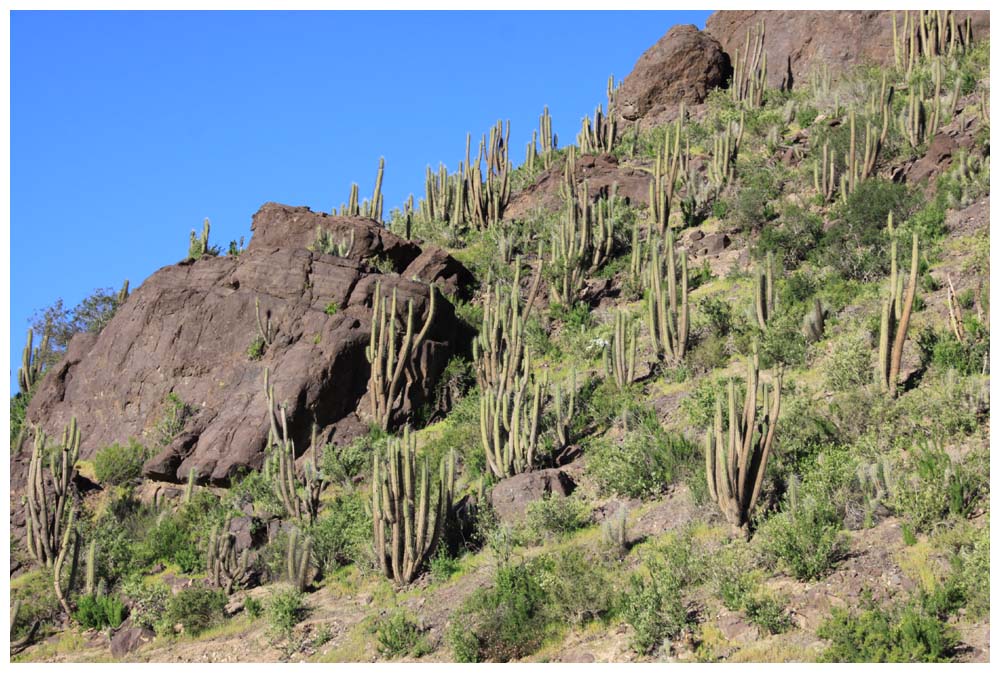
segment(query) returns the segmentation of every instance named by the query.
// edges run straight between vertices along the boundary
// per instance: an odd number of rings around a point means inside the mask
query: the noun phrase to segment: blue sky
[[[476,139],[498,119],[511,119],[511,156],[518,164],[544,104],[550,106],[554,129],[565,145],[574,139],[582,117],[604,101],[607,75],[624,78],[642,53],[677,22],[704,26],[707,12],[32,12],[11,13],[11,392],[16,392],[16,372],[30,315],[61,297],[70,307],[99,287],[118,287],[126,277],[134,288],[157,269],[185,257],[189,231],[210,217],[213,241],[225,249],[230,239],[249,238],[250,217],[264,201],[275,201],[327,211],[346,200],[353,181],[370,194],[379,157],[386,157],[385,214],[422,189],[425,167],[444,161],[452,170],[463,156],[467,131]]]

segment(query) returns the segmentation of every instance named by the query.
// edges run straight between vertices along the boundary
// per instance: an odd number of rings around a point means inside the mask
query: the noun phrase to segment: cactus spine
[[[398,586],[406,585],[416,579],[435,551],[452,506],[455,465],[454,452],[442,461],[438,478],[432,484],[426,459],[422,461],[418,479],[417,470],[415,438],[406,426],[401,439],[393,439],[389,443],[387,456],[376,450],[373,461],[372,494],[372,514],[375,551],[383,573]]]
[[[387,311],[387,298],[381,294],[381,281],[377,281],[374,293],[370,341],[366,351],[366,357],[371,366],[368,388],[372,416],[384,430],[388,430],[392,423],[394,413],[415,380],[411,359],[425,338],[434,317],[436,302],[436,288],[432,283],[429,288],[429,306],[420,331],[415,333],[413,316],[414,310],[412,300],[408,301],[406,325],[400,341],[397,337],[396,317],[397,313],[397,295],[394,287],[391,303]]]
[[[688,277],[686,251],[680,254],[680,273],[678,278],[675,259],[673,234],[668,231],[665,237],[665,268],[658,249],[655,245],[651,248],[650,286],[647,298],[647,305],[651,337],[657,354],[661,358],[676,363],[683,359],[687,348],[689,320],[688,289]],[[666,288],[662,287],[666,280]]]
[[[714,427],[707,430],[705,448],[706,474],[710,496],[718,505],[729,523],[749,535],[749,519],[759,496],[773,442],[780,406],[782,372],[780,368],[772,377],[770,405],[768,385],[761,386],[759,379],[757,346],[748,360],[745,403],[741,414],[737,415],[737,399],[734,382],[730,381],[728,388],[728,440],[724,434],[722,398],[717,396]],[[761,410],[757,406],[758,394],[762,399]]]
[[[876,367],[876,377],[882,390],[891,397],[896,397],[898,380],[905,340],[914,301],[919,263],[919,252],[918,237],[915,231],[912,236],[911,267],[905,299],[903,295],[902,278],[897,275],[897,247],[890,213],[888,220],[889,235],[892,239],[890,252],[891,268],[889,296],[883,303],[880,329],[878,361]]]

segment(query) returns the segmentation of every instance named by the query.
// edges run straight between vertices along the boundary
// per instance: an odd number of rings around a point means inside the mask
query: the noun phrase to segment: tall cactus
[[[747,366],[746,397],[742,411],[738,416],[735,384],[729,381],[727,413],[728,439],[724,433],[723,401],[717,396],[714,427],[707,430],[705,448],[706,474],[710,497],[716,502],[729,523],[749,536],[749,520],[760,493],[774,439],[776,425],[779,414],[782,373],[780,367],[772,377],[770,405],[768,385],[760,386],[757,350],[755,346]],[[762,402],[760,410],[757,404],[758,395]]]
[[[764,268],[759,268],[755,276],[754,296],[755,302],[755,312],[759,328],[763,331],[767,329],[767,324],[775,309],[774,262],[773,253],[768,251]]]
[[[720,192],[724,187],[734,179],[736,163],[741,145],[745,126],[745,110],[741,110],[739,122],[734,121],[726,125],[724,129],[714,135],[712,159],[708,167],[709,180],[716,193]]]
[[[265,369],[264,382],[270,426],[268,441],[269,455],[265,463],[265,476],[270,483],[275,494],[282,503],[288,515],[298,520],[314,523],[319,513],[320,496],[328,482],[319,469],[317,426],[313,424],[311,448],[303,466],[303,479],[299,481],[295,468],[295,447],[288,435],[286,411],[284,407],[278,408],[275,403],[273,387],[270,383],[269,370]]]
[[[681,137],[683,122],[683,107],[681,113],[674,124],[673,141],[669,131],[665,133],[663,147],[657,149],[657,154],[654,166],[653,179],[649,185],[649,196],[650,218],[657,226],[658,230],[661,234],[667,229],[677,184],[678,174],[682,162]]]
[[[249,560],[250,556],[250,548],[245,548],[238,556],[235,549],[235,536],[230,532],[231,519],[227,518],[221,527],[217,525],[212,528],[209,538],[206,559],[207,573],[214,586],[224,589],[227,595],[232,594],[234,589],[244,587],[250,578]]]
[[[889,295],[883,303],[881,316],[878,359],[876,365],[876,378],[883,392],[892,397],[896,397],[898,380],[904,346],[915,296],[917,276],[919,267],[919,247],[917,233],[913,233],[912,242],[910,276],[904,299],[902,278],[898,276],[897,245],[893,228],[891,212],[888,218],[888,229],[891,240],[890,258],[891,266]]]
[[[19,388],[21,393],[28,393],[41,378],[44,368],[44,356],[49,352],[49,335],[47,330],[43,335],[40,347],[34,348],[33,332],[30,328],[27,333],[26,345],[22,353],[22,364],[18,371]]]
[[[735,53],[733,74],[730,89],[730,94],[734,102],[745,102],[752,107],[761,107],[763,100],[763,95],[766,87],[767,55],[764,49],[765,26],[763,20],[746,31],[745,44],[741,51],[738,47]]]
[[[63,433],[61,444],[49,451],[47,477],[43,461],[47,437],[40,427],[36,427],[33,447],[29,465],[25,495],[26,506],[27,546],[32,557],[41,565],[52,568],[57,558],[64,553],[64,546],[68,541],[64,533],[72,524],[76,508],[73,482],[76,474],[76,463],[79,456],[80,433],[74,417]],[[47,481],[51,481],[51,490],[47,489]]]
[[[550,261],[556,271],[557,279],[550,286],[553,299],[568,306],[576,300],[588,274],[603,265],[611,255],[614,239],[613,213],[617,197],[616,185],[608,198],[599,200],[593,207],[590,202],[588,184],[584,182],[581,196],[568,196],[565,210],[557,227],[553,230],[550,254]]]
[[[366,357],[371,366],[368,388],[372,416],[383,430],[388,430],[393,422],[393,415],[416,380],[416,376],[412,369],[411,357],[421,345],[434,318],[436,302],[436,286],[431,284],[429,290],[430,297],[429,306],[420,331],[415,332],[412,300],[408,301],[405,331],[397,339],[397,296],[395,288],[387,311],[387,298],[382,295],[380,280],[375,287],[369,345],[366,349]]]
[[[477,159],[473,162],[469,153],[471,137],[467,138],[467,157],[465,166],[468,191],[467,204],[471,214],[470,221],[479,228],[483,229],[493,226],[501,220],[510,198],[510,181],[511,165],[508,155],[510,124],[508,119],[505,130],[502,122],[498,121],[489,133],[489,140],[484,136],[480,143]]]
[[[581,152],[586,154],[595,153],[611,153],[617,136],[617,98],[618,90],[614,82],[614,76],[610,75],[608,80],[607,87],[608,110],[606,115],[600,105],[595,110],[593,124],[589,116],[583,119],[581,129],[577,139]]]
[[[192,229],[190,236],[188,258],[195,260],[199,259],[206,255],[213,256],[218,252],[218,248],[212,248],[209,243],[210,225],[209,219],[205,217],[201,236],[197,236],[196,231]]]
[[[635,376],[637,345],[637,329],[635,323],[628,321],[623,311],[618,311],[616,314],[614,331],[605,352],[606,369],[609,376],[613,377],[618,389],[622,389],[634,382]]]
[[[286,574],[289,581],[298,592],[303,592],[309,586],[312,564],[312,540],[301,534],[298,529],[293,527],[288,533],[286,556]]]
[[[385,160],[382,156],[379,161],[379,165],[372,197],[359,203],[359,188],[356,182],[352,184],[348,203],[342,204],[340,210],[333,208],[333,214],[345,217],[364,217],[382,224],[383,218],[383,197],[381,190],[385,165]]]
[[[480,401],[481,439],[491,472],[500,479],[532,468],[538,440],[538,413],[545,383],[540,378],[532,382],[531,364],[526,349],[524,337],[525,325],[538,292],[542,266],[537,267],[523,310],[520,298],[520,258],[515,263],[514,282],[508,290],[498,283],[487,291],[483,304],[483,320],[479,335],[473,343],[473,354],[481,396]]]
[[[556,449],[561,451],[570,446],[572,439],[570,432],[576,411],[576,373],[574,370],[569,381],[565,383],[566,393],[563,385],[554,385],[554,408],[557,445]]]
[[[646,299],[650,332],[655,350],[660,358],[676,363],[682,360],[686,352],[689,327],[688,278],[686,251],[680,254],[680,271],[679,276],[676,269],[673,234],[668,231],[664,237],[665,249],[662,260],[659,250],[655,245],[651,247],[650,284]]]
[[[455,461],[454,452],[441,462],[439,476],[432,483],[426,458],[421,462],[419,476],[417,470],[415,438],[406,426],[402,438],[389,441],[387,456],[376,450],[373,461],[372,494],[372,508],[374,547],[383,573],[398,586],[407,585],[417,578],[434,553],[453,505]]]

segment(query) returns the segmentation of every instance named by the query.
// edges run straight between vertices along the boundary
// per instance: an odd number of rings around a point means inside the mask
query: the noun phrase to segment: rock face
[[[646,127],[673,120],[682,102],[689,107],[702,103],[711,89],[725,85],[732,73],[730,59],[716,39],[691,25],[678,25],[673,27],[654,45],[643,53],[620,87],[618,98],[621,116],[628,121],[641,120],[641,126]]]
[[[608,155],[580,155],[576,160],[578,186],[587,181],[590,195],[593,200],[610,193],[613,185],[617,184],[617,194],[634,204],[648,202],[650,174],[631,168],[620,167],[615,157]],[[535,182],[513,196],[504,214],[505,219],[524,219],[538,210],[549,211],[561,211],[565,206],[559,191],[563,180],[563,164],[558,164],[539,175]]]
[[[406,304],[412,300],[418,326],[428,307],[429,281],[457,293],[470,275],[459,263],[439,250],[423,250],[365,219],[330,217],[303,209],[267,203],[254,217],[252,242],[241,255],[187,261],[158,270],[126,300],[100,335],[81,334],[73,340],[63,361],[43,379],[31,402],[27,417],[55,436],[75,414],[82,434],[81,458],[89,458],[101,447],[135,437],[148,446],[156,446],[156,425],[164,415],[167,394],[175,394],[193,411],[179,435],[146,464],[147,477],[180,482],[194,468],[200,479],[222,484],[243,468],[260,468],[269,425],[263,379],[265,367],[269,370],[277,401],[288,405],[289,430],[300,452],[307,448],[312,422],[316,422],[325,438],[341,443],[366,429],[360,419],[368,414],[366,347],[369,341],[372,303],[378,282],[384,295],[398,294],[398,312],[405,321]],[[450,302],[439,295],[431,329],[409,363],[415,376],[396,415],[400,418],[431,398],[437,378],[463,337]],[[315,238],[317,224],[329,230],[337,241],[353,232],[353,245],[347,258],[306,250]],[[255,301],[269,314],[277,334],[260,359],[250,359],[247,349],[258,335]],[[384,274],[368,262],[377,261],[398,271]]]
[[[769,86],[792,88],[808,80],[814,71],[825,66],[834,77],[857,65],[867,62],[882,65],[890,64],[894,59],[893,44],[892,11],[782,11],[746,10],[741,11],[717,11],[708,18],[705,31],[721,44],[722,49],[734,63],[736,50],[744,50],[747,30],[764,20],[765,26],[764,47],[768,63],[767,80]],[[985,11],[955,11],[956,22],[964,22],[967,15],[972,18],[973,40],[989,39],[989,13]],[[897,14],[897,26],[902,27],[902,15]]]
[[[575,487],[573,480],[563,471],[556,468],[522,473],[502,480],[495,485],[490,495],[491,503],[498,517],[505,522],[511,522],[523,518],[528,505],[548,494],[563,496],[571,494]]]

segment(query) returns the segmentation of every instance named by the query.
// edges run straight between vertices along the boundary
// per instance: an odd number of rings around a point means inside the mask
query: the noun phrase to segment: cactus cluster
[[[381,192],[385,163],[384,156],[379,161],[379,165],[373,193],[371,199],[366,199],[359,203],[359,188],[357,183],[352,184],[348,203],[342,204],[339,211],[334,207],[332,214],[348,217],[364,217],[382,224],[383,208],[383,196]]]
[[[633,322],[628,320],[623,310],[616,313],[614,330],[605,351],[605,363],[607,375],[613,378],[618,389],[623,389],[635,381],[635,376],[638,334],[637,325]]]
[[[898,271],[897,243],[893,227],[892,214],[888,215],[888,232],[891,239],[889,295],[883,303],[881,316],[878,357],[875,370],[876,378],[883,392],[891,397],[895,397],[905,341],[914,302],[919,264],[919,247],[917,233],[912,233],[911,267],[905,297],[903,295],[903,280]]]
[[[351,230],[349,237],[339,240],[335,240],[331,232],[317,225],[315,238],[313,243],[306,247],[309,250],[339,257],[347,257],[350,253],[354,246],[355,238],[355,230]]]
[[[765,26],[763,20],[752,28],[747,30],[743,49],[736,48],[733,73],[730,88],[732,100],[737,103],[744,102],[753,107],[760,107],[763,102],[763,97],[766,87],[767,55],[764,49]]]
[[[21,393],[28,393],[41,378],[44,371],[44,360],[49,351],[49,332],[44,333],[40,344],[36,349],[33,339],[33,332],[30,328],[27,333],[26,344],[22,353],[22,364],[18,371],[18,377],[19,389]]]
[[[576,379],[576,373],[574,370],[570,380],[563,385],[553,385],[553,408],[555,429],[557,445],[555,450],[560,451],[567,449],[572,442],[571,430],[576,411],[576,394],[577,390]]]
[[[583,182],[581,195],[577,196],[568,188],[565,208],[557,226],[553,229],[549,260],[557,277],[550,287],[553,301],[567,305],[574,303],[583,287],[588,274],[599,268],[610,258],[614,241],[614,210],[617,199],[616,186],[607,198],[603,198],[591,205],[588,183]]]
[[[286,575],[288,580],[298,592],[303,592],[308,587],[311,580],[312,570],[312,540],[301,534],[298,529],[293,527],[288,533],[286,555]]]
[[[207,573],[213,585],[223,589],[227,595],[232,594],[234,590],[245,586],[250,578],[250,548],[245,548],[238,556],[235,547],[235,536],[230,532],[231,519],[227,518],[221,526],[216,525],[212,529],[209,537],[206,558],[206,565]]]
[[[681,137],[683,122],[683,109],[675,122],[672,142],[670,132],[665,134],[662,148],[658,148],[654,165],[653,178],[649,186],[649,199],[651,220],[656,223],[658,229],[661,234],[667,229],[679,171],[682,162]],[[686,158],[683,163],[687,164]]]
[[[713,141],[713,148],[712,159],[708,167],[708,173],[709,181],[716,195],[729,183],[734,179],[736,162],[738,157],[745,126],[745,111],[741,110],[739,122],[734,121],[726,125],[723,130],[715,134]]]
[[[416,331],[414,323],[414,309],[412,299],[407,302],[405,330],[399,335],[397,325],[397,294],[394,287],[391,301],[381,293],[381,280],[375,286],[369,344],[366,348],[366,357],[371,366],[368,388],[372,417],[384,431],[390,428],[395,413],[410,388],[418,379],[412,368],[411,356],[420,347],[434,319],[437,289],[433,283],[429,288],[429,304],[420,332]]]
[[[289,438],[285,407],[277,408],[274,398],[274,387],[270,383],[269,370],[265,368],[264,381],[270,426],[268,440],[268,455],[264,467],[264,474],[288,515],[300,521],[315,522],[318,514],[321,494],[328,482],[319,467],[317,428],[313,425],[311,447],[303,465],[303,476],[300,482],[295,469],[295,443]]]
[[[530,359],[526,349],[524,337],[525,324],[538,292],[541,274],[540,264],[534,275],[526,304],[522,310],[520,296],[520,259],[515,261],[514,283],[508,288],[499,283],[488,289],[483,301],[483,320],[479,335],[473,343],[473,353],[480,393],[480,435],[489,468],[495,476],[501,478],[532,469],[538,443],[538,423],[546,382],[543,376],[533,377]]]
[[[748,360],[746,384],[746,398],[741,412],[737,411],[738,402],[734,382],[728,382],[727,414],[724,419],[722,396],[717,396],[714,424],[706,433],[705,454],[707,483],[710,497],[715,501],[729,523],[747,534],[750,517],[759,496],[774,438],[776,425],[779,414],[782,372],[779,368],[773,375],[769,393],[768,385],[760,383],[758,353],[755,345],[752,355]],[[762,402],[758,410],[758,396]]]
[[[192,229],[190,233],[188,259],[197,260],[205,256],[217,256],[219,253],[219,248],[210,245],[209,241],[210,227],[210,222],[208,218],[204,218],[203,227],[200,237],[197,235],[196,231]]]
[[[593,123],[588,115],[582,121],[581,130],[577,138],[580,151],[585,154],[600,153],[611,153],[615,142],[617,133],[617,115],[616,108],[618,89],[615,85],[613,74],[608,78],[607,89],[607,114],[603,113],[603,108],[599,105],[595,111]]]
[[[956,22],[954,13],[950,10],[917,10],[915,11],[904,11],[901,26],[897,21],[896,12],[892,13],[893,45],[894,61],[897,68],[904,69],[909,76],[921,58],[952,55],[965,50],[972,41],[971,17],[967,17],[964,24]]]
[[[371,501],[375,553],[384,575],[398,586],[407,585],[415,579],[435,552],[452,505],[454,491],[455,453],[442,460],[437,478],[432,481],[426,458],[419,465],[419,476],[416,455],[415,438],[406,426],[402,438],[393,438],[388,444],[386,456],[377,450],[374,454]]]
[[[558,141],[557,136],[553,134],[551,118],[548,107],[545,106],[539,120],[539,130],[532,132],[532,140],[528,143],[527,147],[525,164],[529,173],[533,174],[536,168],[536,162],[540,161],[541,167],[546,170],[551,167],[555,149]]]
[[[258,331],[258,338],[263,344],[265,349],[272,345],[277,333],[276,327],[271,323],[271,311],[268,309],[264,311],[264,315],[262,319],[262,316],[259,297],[255,297],[255,314]]]
[[[680,253],[680,270],[678,274],[672,231],[667,231],[663,239],[665,248],[662,257],[658,246],[652,245],[650,250],[649,283],[646,300],[650,333],[657,357],[676,364],[683,359],[687,348],[689,328],[688,275],[686,250]]]
[[[775,309],[774,257],[773,253],[769,251],[766,256],[766,260],[763,268],[758,268],[754,278],[754,289],[755,313],[759,328],[763,331],[767,329],[767,324]]]
[[[75,497],[74,480],[80,445],[80,432],[74,417],[63,433],[60,445],[50,448],[46,447],[47,437],[40,427],[34,428],[34,441],[29,465],[25,495],[26,503],[27,546],[32,557],[41,565],[51,568],[58,557],[65,554],[64,533],[73,525],[66,520],[72,520],[75,512]],[[46,488],[51,481],[51,489]]]

